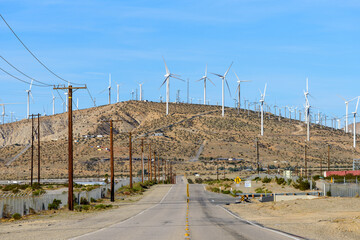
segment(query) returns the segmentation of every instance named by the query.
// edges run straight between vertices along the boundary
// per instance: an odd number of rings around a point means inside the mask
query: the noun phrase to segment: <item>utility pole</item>
[[[115,196],[114,187],[114,162],[113,145],[113,120],[110,120],[110,153],[111,177],[111,202],[114,202],[115,200],[114,194]],[[109,92],[109,101],[110,99],[110,90]]]
[[[115,197],[114,180],[114,163],[113,138],[113,122],[117,122],[122,120],[108,120],[110,121],[105,121],[110,123],[110,162],[111,180],[111,202],[113,202],[115,201]]]
[[[328,168],[327,166],[329,172],[330,170],[330,144],[328,144],[328,163],[327,161]]]
[[[142,167],[141,165],[142,169],[142,183],[144,183],[144,155],[143,157],[144,153],[144,139],[141,139],[141,163]]]
[[[148,181],[152,181],[152,165],[151,150],[151,143],[149,143],[149,152],[148,167]]]
[[[31,171],[30,169],[31,173],[31,177],[30,184],[32,187],[33,183],[33,159],[34,145],[33,147],[34,143],[34,120],[33,115],[31,115],[32,123],[32,128],[31,143]]]
[[[153,152],[154,156],[154,182],[156,182],[157,178],[157,177],[156,173],[157,175],[156,168],[156,152],[155,151]]]
[[[161,172],[160,171],[160,165],[159,160],[160,162],[159,156],[158,154],[157,159],[157,167],[158,179],[158,183],[160,183]]]
[[[132,145],[131,132],[129,132],[129,160],[130,176],[130,189],[134,188],[133,187],[132,174]]]
[[[40,151],[40,114],[38,114],[38,129],[37,133],[38,137],[38,184],[40,184],[40,158],[41,160]]]
[[[189,77],[187,80],[187,103],[189,103]]]
[[[167,164],[167,160],[163,160],[165,161],[164,167],[165,169],[164,170],[165,174],[165,178],[164,178],[166,182],[167,180],[167,171],[166,164],[167,166],[166,162]],[[165,182],[164,181],[164,183],[165,183]]]
[[[305,169],[305,177],[308,178],[307,162],[307,145],[305,142],[304,155]]]
[[[73,136],[72,115],[72,97],[73,89],[87,89],[86,85],[83,87],[73,87],[71,84],[67,87],[63,86],[63,87],[58,86],[53,88],[55,90],[64,89],[68,90],[68,95],[67,93],[68,101],[68,131],[68,207],[70,211],[74,210],[73,188]]]
[[[216,161],[216,170],[217,180],[219,180],[218,171],[218,163]]]
[[[256,139],[256,153],[257,165],[257,169],[258,175],[260,170],[259,167],[259,145],[257,137]]]

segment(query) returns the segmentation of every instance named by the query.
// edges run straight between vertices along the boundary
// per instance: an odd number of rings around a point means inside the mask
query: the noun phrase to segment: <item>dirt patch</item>
[[[307,238],[314,239],[335,239],[343,240],[346,239],[360,239],[360,198],[320,198],[309,200],[296,200],[279,202],[259,203],[231,205],[227,208],[245,219],[257,222],[271,228],[277,229]]]

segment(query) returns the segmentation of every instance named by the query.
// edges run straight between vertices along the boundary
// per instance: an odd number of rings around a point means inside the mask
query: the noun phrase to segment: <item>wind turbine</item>
[[[240,96],[240,88],[241,82],[252,82],[249,80],[240,80],[235,71],[234,72],[234,73],[237,79],[238,79],[237,83],[238,83],[237,91],[238,95],[238,113],[239,113],[241,105]]]
[[[204,83],[204,105],[206,105],[206,81],[209,80],[215,87],[215,85],[207,76],[207,65],[206,63],[205,74],[201,79],[197,80],[197,82],[202,81],[203,79]]]
[[[345,131],[346,133],[350,132],[348,130],[348,107],[349,103],[357,98],[358,97],[352,98],[354,99],[347,100],[340,96],[338,96],[344,100],[346,107],[345,123]]]
[[[29,89],[27,91],[26,89],[27,95],[27,119],[29,119],[30,113],[30,96],[31,96],[33,103],[34,101],[33,96],[31,92],[32,85],[33,81],[33,80],[32,78]]]
[[[53,110],[52,111],[52,115],[56,114],[55,113],[55,98],[56,98],[53,93],[52,91],[52,106]]]
[[[166,115],[170,114],[169,113],[169,108],[170,94],[169,90],[170,92],[169,86],[170,88],[170,78],[174,78],[183,81],[185,80],[179,78],[180,76],[181,75],[171,74],[167,66],[165,59],[163,57],[164,65],[165,63],[166,74],[164,75],[165,79],[161,85],[160,88],[166,83]]]
[[[141,83],[139,84],[140,88],[140,99],[138,100],[142,101],[142,85],[145,83]]]
[[[307,126],[307,141],[310,141],[310,106],[308,98],[309,93],[308,86],[308,78],[306,78],[306,93],[304,90],[305,102],[305,118]]]
[[[360,97],[356,97],[358,98],[356,108],[354,112],[352,112],[354,118],[353,121],[353,147],[356,148],[356,119],[357,111],[359,103],[359,101]]]
[[[265,84],[264,92],[262,93],[259,89],[261,96],[260,102],[261,110],[261,136],[263,136],[263,107],[265,99],[266,90],[267,84]]]
[[[111,75],[109,72],[109,84],[108,88],[109,94],[109,104],[111,104]]]
[[[226,71],[224,75],[217,74],[215,73],[211,73],[221,78],[222,80],[222,117],[224,117],[224,106],[225,102],[224,98],[225,94],[224,89],[224,83],[226,82],[229,92],[229,93],[231,97],[231,94],[229,86],[227,81],[226,80],[226,76],[228,73],[233,63],[234,62],[232,62],[229,67],[227,71]]]

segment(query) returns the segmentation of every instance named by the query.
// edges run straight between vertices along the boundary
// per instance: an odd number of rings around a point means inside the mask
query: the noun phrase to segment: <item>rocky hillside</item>
[[[305,125],[301,122],[278,117],[271,114],[266,114],[264,123],[265,135],[260,137],[260,118],[257,112],[241,110],[239,114],[235,109],[226,109],[225,118],[221,117],[221,108],[217,106],[212,106],[192,104],[170,104],[170,115],[165,117],[165,103],[129,101],[84,110],[74,111],[74,153],[76,174],[80,176],[87,176],[99,174],[109,168],[106,161],[109,157],[109,124],[106,120],[121,120],[114,124],[114,146],[115,156],[119,164],[119,172],[125,173],[127,162],[119,159],[128,157],[128,143],[129,131],[133,136],[134,158],[139,158],[141,150],[141,138],[146,144],[150,142],[152,147],[162,158],[188,161],[197,157],[208,160],[214,158],[232,158],[243,159],[249,165],[253,164],[256,158],[255,149],[255,139],[259,141],[260,162],[264,165],[287,166],[303,165],[304,146],[306,136]],[[58,114],[53,116],[41,117],[41,145],[42,173],[46,176],[62,177],[66,176],[67,166],[67,114]],[[0,159],[1,179],[14,175],[19,178],[28,178],[29,172],[31,148],[14,161],[9,166],[5,165],[30,142],[31,132],[31,120],[23,120],[18,122],[0,126]],[[308,157],[310,166],[318,166],[321,160],[325,161],[327,157],[327,147],[330,143],[332,166],[338,166],[349,165],[353,158],[357,158],[360,153],[352,148],[352,136],[339,130],[311,125],[311,140],[308,146]],[[145,144],[146,158],[150,148]]]

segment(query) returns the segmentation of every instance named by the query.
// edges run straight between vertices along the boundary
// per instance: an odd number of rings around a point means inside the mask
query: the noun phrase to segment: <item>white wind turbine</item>
[[[358,106],[360,97],[357,97],[358,100],[357,101],[356,108],[354,112],[352,112],[353,116],[353,147],[356,148],[356,118]]]
[[[224,75],[217,74],[215,73],[211,73],[221,78],[222,80],[222,117],[224,117],[224,106],[225,102],[224,97],[225,97],[224,84],[226,82],[229,92],[229,93],[231,97],[231,94],[229,86],[226,80],[226,76],[228,73],[233,63],[234,62],[232,62],[228,69],[225,73]]]
[[[33,96],[31,92],[31,91],[33,80],[31,80],[30,86],[28,90],[26,90],[27,94],[27,119],[29,119],[30,113],[30,96],[31,96],[33,103],[34,101]]]
[[[109,84],[108,88],[109,94],[109,104],[111,104],[111,75],[109,72]]]
[[[140,99],[138,100],[142,101],[142,85],[145,83],[139,83],[140,89]]]
[[[309,94],[308,85],[308,78],[306,78],[306,93],[304,90],[305,102],[305,119],[307,126],[307,141],[310,141],[310,106],[308,98]]]
[[[345,131],[346,133],[350,132],[348,130],[348,107],[349,103],[357,98],[358,97],[352,98],[354,99],[347,100],[340,96],[340,98],[342,98],[344,100],[346,107],[345,123]]]
[[[169,111],[170,91],[169,86],[170,88],[170,78],[174,78],[183,81],[185,80],[179,78],[180,76],[181,75],[171,74],[167,66],[165,59],[163,57],[163,59],[165,66],[166,70],[166,74],[164,75],[165,79],[163,83],[161,84],[160,88],[166,83],[166,115],[170,114],[169,113]]]
[[[52,111],[52,115],[56,114],[55,113],[55,98],[56,98],[53,93],[52,91],[52,109],[53,107]]]
[[[207,63],[206,65],[205,74],[201,79],[197,80],[197,82],[200,81],[204,81],[204,105],[206,105],[206,81],[209,80],[215,87],[215,85],[207,76]]]
[[[249,80],[240,80],[235,71],[234,72],[234,73],[236,77],[238,80],[237,82],[238,84],[237,90],[236,90],[238,94],[238,110],[239,112],[241,107],[240,98],[241,100],[240,96],[240,92],[241,86],[240,88],[241,82],[252,82]]]
[[[263,136],[263,132],[264,134],[263,129],[263,107],[265,99],[266,90],[267,86],[267,84],[265,84],[264,92],[262,94],[261,90],[259,90],[261,95],[260,103],[261,109],[261,136]]]

